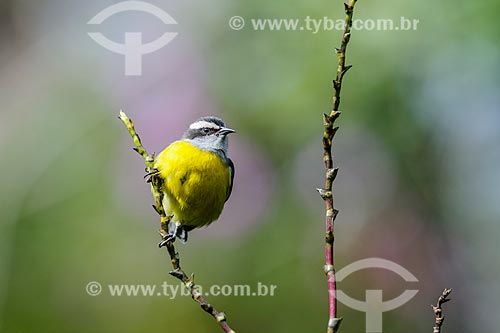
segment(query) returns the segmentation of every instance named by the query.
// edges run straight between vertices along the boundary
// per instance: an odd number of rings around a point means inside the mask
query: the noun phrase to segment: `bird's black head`
[[[207,137],[213,135],[219,137],[225,137],[227,134],[235,132],[233,130],[225,127],[225,123],[220,118],[212,116],[207,116],[199,119],[191,124],[184,134],[182,138],[192,140],[196,138]]]

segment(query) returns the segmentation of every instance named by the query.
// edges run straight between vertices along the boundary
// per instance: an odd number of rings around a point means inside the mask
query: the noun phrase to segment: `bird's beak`
[[[217,135],[223,135],[223,136],[231,133],[235,133],[236,131],[230,128],[228,128],[224,127],[220,129],[217,133]]]

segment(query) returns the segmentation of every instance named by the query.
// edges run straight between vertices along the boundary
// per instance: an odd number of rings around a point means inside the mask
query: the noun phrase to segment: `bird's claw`
[[[160,233],[162,237],[162,241],[158,244],[160,248],[167,245],[167,244],[175,242],[178,232],[180,225],[180,223],[176,222],[177,223],[169,222],[168,227],[167,233],[163,233],[163,229]]]
[[[153,169],[145,175],[144,178],[146,181],[146,183],[151,183],[153,179],[153,178],[159,174],[159,170],[157,169]]]
[[[160,248],[167,245],[169,243],[171,243],[175,242],[176,236],[175,234],[162,234],[162,241],[158,244],[159,248]]]

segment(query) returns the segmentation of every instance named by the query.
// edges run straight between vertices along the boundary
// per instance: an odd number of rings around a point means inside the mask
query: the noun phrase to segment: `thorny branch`
[[[451,300],[448,297],[452,290],[453,289],[447,289],[445,288],[441,295],[438,299],[437,304],[436,306],[432,305],[431,306],[433,309],[435,316],[435,323],[433,329],[433,333],[440,333],[441,331],[441,327],[444,321],[444,318],[442,308],[442,304],[443,304]]]
[[[155,199],[155,204],[153,207],[160,217],[161,226],[160,233],[162,236],[168,234],[168,224],[170,217],[166,215],[162,202],[163,200],[162,183],[161,179],[154,174],[154,155],[150,155],[143,146],[139,137],[135,130],[132,120],[122,111],[120,111],[119,119],[124,123],[135,144],[134,150],[142,156],[145,162],[147,175],[149,175],[153,194]],[[213,307],[199,291],[194,281],[194,275],[188,276],[182,269],[180,265],[180,259],[179,255],[176,251],[173,242],[167,242],[166,245],[173,269],[168,273],[183,282],[190,292],[192,297],[201,307],[205,311],[214,317],[224,332],[231,333],[235,333],[228,324],[226,320],[226,316],[224,312],[220,312]]]
[[[340,115],[339,107],[340,105],[340,95],[343,77],[352,66],[345,64],[347,46],[349,42],[354,8],[357,0],[349,0],[349,2],[344,4],[345,14],[345,27],[340,48],[335,49],[338,60],[338,64],[335,78],[333,82],[333,92],[332,110],[329,115],[324,114],[323,155],[323,159],[325,167],[325,187],[317,190],[325,202],[326,216],[326,241],[325,252],[326,262],[324,267],[324,271],[327,276],[329,299],[329,319],[327,329],[327,333],[333,333],[338,331],[342,318],[337,316],[336,284],[334,262],[334,222],[338,212],[334,207],[332,188],[333,182],[335,180],[338,170],[334,165],[332,150],[332,142],[338,128],[333,125]]]

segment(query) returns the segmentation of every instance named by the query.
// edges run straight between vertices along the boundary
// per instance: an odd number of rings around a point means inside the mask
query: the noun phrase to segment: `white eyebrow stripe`
[[[218,129],[221,127],[216,124],[210,122],[204,121],[198,121],[194,123],[192,123],[189,127],[190,129],[194,129],[209,128]]]

